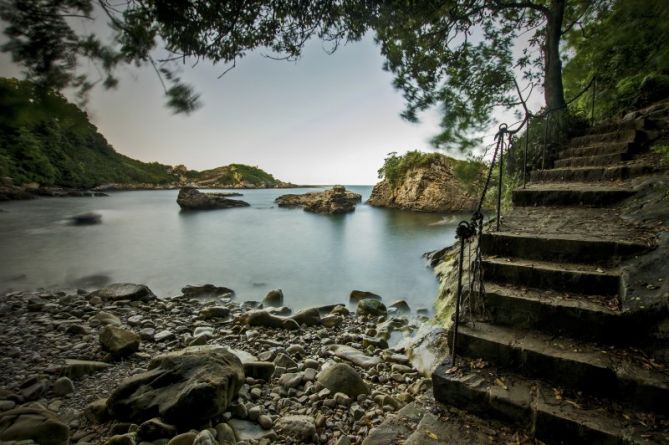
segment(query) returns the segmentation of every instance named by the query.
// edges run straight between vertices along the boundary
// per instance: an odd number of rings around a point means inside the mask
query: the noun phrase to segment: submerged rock
[[[342,186],[334,186],[332,189],[321,192],[311,192],[300,195],[290,194],[280,196],[274,200],[281,207],[303,207],[305,211],[324,214],[337,214],[351,212],[355,210],[355,205],[361,201],[361,195],[348,191]]]
[[[177,202],[182,209],[187,210],[203,210],[220,209],[240,207],[246,207],[250,206],[247,202],[239,200],[229,199],[225,193],[203,193],[192,187],[185,187],[180,190],[177,198]]]
[[[279,307],[283,305],[284,297],[283,293],[281,289],[276,289],[268,292],[268,293],[265,297],[262,302],[263,306]]]
[[[160,355],[152,360],[147,371],[129,378],[122,382],[109,398],[107,404],[110,415],[119,420],[141,422],[154,417],[160,417],[170,424],[185,426],[197,426],[223,413],[231,402],[235,399],[244,380],[244,372],[241,361],[232,353],[223,347],[203,346],[189,348]]]
[[[102,215],[92,212],[88,212],[70,217],[71,223],[75,225],[89,225],[100,224],[102,221]]]

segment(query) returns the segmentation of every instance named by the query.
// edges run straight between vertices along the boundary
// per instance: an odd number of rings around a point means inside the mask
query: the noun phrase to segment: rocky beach
[[[350,296],[351,303],[303,310],[293,314],[284,304],[281,290],[271,291],[262,302],[237,302],[231,289],[209,285],[184,288],[181,296],[159,300],[145,285],[117,284],[91,292],[81,290],[7,292],[0,297],[2,356],[0,382],[0,439],[2,443],[77,444],[216,444],[361,443],[386,417],[425,395],[430,382],[414,368],[405,347],[388,348],[392,332],[414,333],[422,317],[409,319],[405,302],[386,305],[374,294],[356,291]]]

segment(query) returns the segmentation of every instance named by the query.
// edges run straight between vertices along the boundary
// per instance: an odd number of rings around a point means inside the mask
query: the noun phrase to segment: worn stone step
[[[646,445],[667,443],[667,432],[659,425],[651,425],[644,419],[655,418],[639,411],[612,405],[606,401],[581,397],[557,397],[554,388],[540,381],[533,381],[519,375],[488,368],[484,369],[455,369],[445,362],[437,368],[432,376],[434,396],[438,401],[448,405],[459,407],[480,415],[497,418],[526,428],[534,433],[535,438],[547,444],[587,444]]]
[[[559,335],[566,335],[571,337],[620,343],[625,341],[633,324],[631,317],[620,312],[617,300],[610,300],[606,298],[586,297],[576,294],[542,291],[514,286],[504,286],[489,282],[485,287],[483,299],[487,320],[497,325],[510,326],[523,329],[537,329]]]
[[[631,159],[632,155],[627,152],[618,152],[620,153],[605,154],[590,156],[585,156],[565,158],[558,159],[554,163],[554,168],[580,167],[595,166],[608,166],[619,163]]]
[[[478,322],[474,324],[460,324],[456,346],[459,354],[473,358],[480,358],[498,367],[510,370],[532,378],[540,378],[557,385],[582,391],[586,394],[620,401],[635,408],[669,414],[669,374],[643,366],[648,363],[635,351],[623,348],[604,347],[589,343],[578,342],[566,337],[560,337],[532,330],[524,330]]]
[[[530,181],[535,183],[540,182],[586,182],[609,181],[618,181],[653,173],[657,170],[656,167],[648,164],[635,164],[633,165],[622,165],[567,168],[568,167],[542,170],[535,170],[530,173]]]
[[[484,255],[511,257],[521,258],[531,260],[542,260],[581,263],[614,264],[624,257],[640,253],[649,250],[648,246],[640,242],[614,239],[604,239],[575,234],[553,234],[547,235],[541,234],[506,232],[484,232],[480,239],[481,250]]]
[[[639,118],[635,119],[629,119],[623,120],[617,119],[600,122],[589,128],[584,131],[583,135],[588,135],[608,133],[624,130],[644,129],[645,125],[645,118]]]
[[[615,142],[613,143],[608,142],[587,146],[581,147],[565,148],[558,153],[558,158],[563,159],[576,157],[591,156],[604,155],[622,153],[633,153],[636,149],[636,144],[625,142]]]
[[[515,206],[573,206],[606,207],[617,203],[635,194],[631,189],[614,186],[601,186],[595,187],[590,183],[580,183],[560,184],[556,187],[551,184],[539,183],[541,184],[534,184],[522,189],[517,189],[512,192],[512,201]]]
[[[481,263],[486,281],[502,284],[506,283],[530,288],[543,289],[548,289],[558,292],[569,292],[583,294],[614,296],[619,293],[620,285],[620,271],[615,268],[601,268],[583,264],[561,263],[505,257],[485,257]]]
[[[636,128],[621,128],[611,132],[588,134],[572,138],[569,142],[569,147],[583,147],[605,142],[635,142],[639,141],[642,135]]]

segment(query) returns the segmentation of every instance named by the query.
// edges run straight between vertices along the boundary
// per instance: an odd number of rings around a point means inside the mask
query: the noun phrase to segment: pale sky
[[[93,89],[87,109],[92,121],[118,152],[143,161],[155,161],[172,165],[181,164],[200,170],[233,163],[256,165],[280,179],[300,184],[374,184],[377,180],[377,171],[387,153],[417,149],[430,150],[429,138],[438,132],[437,112],[427,113],[418,125],[407,122],[398,116],[404,106],[403,97],[391,85],[392,75],[382,70],[383,58],[370,37],[362,41],[342,46],[332,55],[326,54],[320,41],[309,42],[302,58],[296,62],[275,61],[255,54],[243,59],[221,79],[216,79],[224,68],[201,63],[195,68],[185,67],[181,76],[201,93],[204,106],[189,116],[173,115],[167,108],[160,83],[151,68],[124,68],[120,76],[121,81],[117,90]],[[17,76],[18,70],[3,53],[0,57],[0,76]]]

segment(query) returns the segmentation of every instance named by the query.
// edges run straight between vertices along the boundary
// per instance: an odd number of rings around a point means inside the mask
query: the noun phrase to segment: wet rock
[[[223,347],[201,346],[203,347],[189,347],[182,350],[163,354],[155,358],[150,362],[148,371],[126,379],[111,395],[107,405],[112,416],[120,420],[141,421],[158,416],[171,424],[187,426],[199,424],[223,413],[229,404],[236,398],[245,377],[241,361],[233,354]]]
[[[229,199],[224,193],[203,193],[192,187],[185,187],[180,190],[176,201],[183,210],[205,210],[222,209],[240,207],[246,207],[250,206],[248,203],[240,200]]]
[[[231,297],[235,294],[233,290],[225,287],[221,287],[210,284],[206,284],[201,286],[193,286],[189,285],[181,289],[182,294],[186,297],[191,298],[199,298],[210,299],[222,297]]]
[[[277,432],[299,442],[309,442],[313,441],[316,434],[315,422],[313,417],[304,415],[289,415],[280,418],[275,424],[275,428]]]
[[[263,310],[254,310],[247,312],[244,316],[246,323],[250,326],[257,326],[268,327],[278,329],[287,329],[292,330],[299,329],[299,325],[295,320],[274,316]]]
[[[193,445],[219,445],[214,435],[210,431],[206,430],[203,430],[199,433],[198,433],[193,442]]]
[[[302,373],[284,373],[279,377],[278,382],[279,385],[285,388],[294,388],[302,383],[303,375]]]
[[[350,295],[350,302],[354,302],[355,303],[359,302],[364,299],[372,299],[380,301],[382,298],[378,295],[367,291],[353,290]]]
[[[109,352],[115,358],[121,358],[132,354],[139,350],[140,338],[135,332],[118,327],[109,325],[104,327],[100,334],[99,339],[102,349]]]
[[[32,378],[25,382],[21,386],[21,395],[25,401],[32,401],[36,400],[40,398],[46,393],[48,386],[46,380],[36,378]]]
[[[96,291],[90,294],[91,297],[96,296],[100,298],[104,301],[116,301],[120,300],[141,301],[146,302],[154,300],[157,298],[147,286],[128,283],[116,283]]]
[[[56,396],[63,396],[74,392],[74,383],[67,377],[60,377],[53,383],[52,390]]]
[[[347,345],[340,345],[337,344],[329,346],[329,351],[336,356],[351,362],[363,368],[368,369],[373,367],[382,362],[382,358],[378,357],[369,356],[359,350]]]
[[[328,315],[322,318],[321,319],[321,323],[324,327],[329,328],[337,326],[341,324],[343,320],[341,316],[335,315]]]
[[[348,365],[343,363],[338,363],[324,369],[317,377],[318,382],[333,393],[341,392],[355,399],[359,394],[369,394],[369,388],[355,369]]]
[[[130,433],[115,435],[111,437],[106,441],[106,445],[136,445],[137,443],[135,439],[135,435]]]
[[[272,420],[271,419],[268,415],[260,415],[258,419],[258,423],[264,430],[268,430],[272,428],[273,424]]]
[[[89,320],[95,322],[104,326],[108,325],[121,326],[121,321],[119,318],[112,314],[104,311],[100,311]]]
[[[355,205],[361,201],[361,195],[348,191],[342,186],[334,186],[332,189],[321,192],[312,192],[299,195],[291,194],[279,196],[275,201],[279,207],[287,207],[291,208],[298,207],[303,207],[305,211],[324,214],[337,214],[350,212],[355,210]]]
[[[297,368],[297,362],[296,362],[289,356],[283,353],[279,353],[281,354],[278,354],[274,361],[274,364],[279,367],[281,367],[287,369]]]
[[[360,301],[359,302],[356,309],[356,315],[361,316],[379,316],[387,314],[387,310],[384,304],[380,301],[372,299],[367,298]]]
[[[70,359],[66,359],[64,365],[57,366],[48,370],[50,372],[74,379],[109,368],[111,365],[105,362],[93,361]]]
[[[221,318],[226,318],[230,314],[230,310],[226,307],[222,306],[210,306],[202,309],[198,314],[199,318],[206,320],[210,319]]]
[[[293,320],[299,325],[313,326],[320,325],[321,321],[319,310],[315,308],[309,308],[300,311],[289,318]]]
[[[275,371],[275,367],[274,363],[270,362],[262,361],[252,361],[243,364],[245,375],[252,378],[262,380],[269,382],[271,378]]]
[[[0,413],[0,440],[5,441],[16,441],[31,440],[40,445],[67,445],[69,442],[69,429],[67,425],[61,421],[57,415],[38,404],[31,406],[24,406]]]
[[[154,340],[157,342],[162,342],[174,339],[176,336],[172,331],[168,330],[162,330],[154,335]]]
[[[218,423],[215,428],[216,433],[216,438],[219,445],[235,445],[237,442],[235,434],[232,428],[226,423]]]
[[[410,307],[408,303],[404,300],[399,300],[392,303],[387,307],[391,308],[395,308],[399,313],[406,313],[410,312]]]
[[[275,289],[277,290],[272,290],[268,292],[268,293],[265,297],[262,302],[263,306],[279,307],[283,305],[284,298],[283,293],[281,289]]]
[[[175,426],[167,424],[158,418],[152,418],[142,423],[139,427],[137,433],[138,438],[144,441],[153,441],[158,439],[171,438],[176,434],[177,430]]]
[[[198,433],[191,432],[187,432],[178,435],[172,438],[166,445],[193,445],[195,439]]]
[[[253,422],[245,420],[236,419],[232,418],[228,423],[234,430],[239,441],[244,442],[257,441],[266,438],[270,439],[276,436],[276,433],[272,430],[265,430],[257,424]]]
[[[101,398],[89,403],[84,409],[84,413],[85,417],[95,423],[103,423],[109,419],[109,413],[107,407],[107,399]]]

